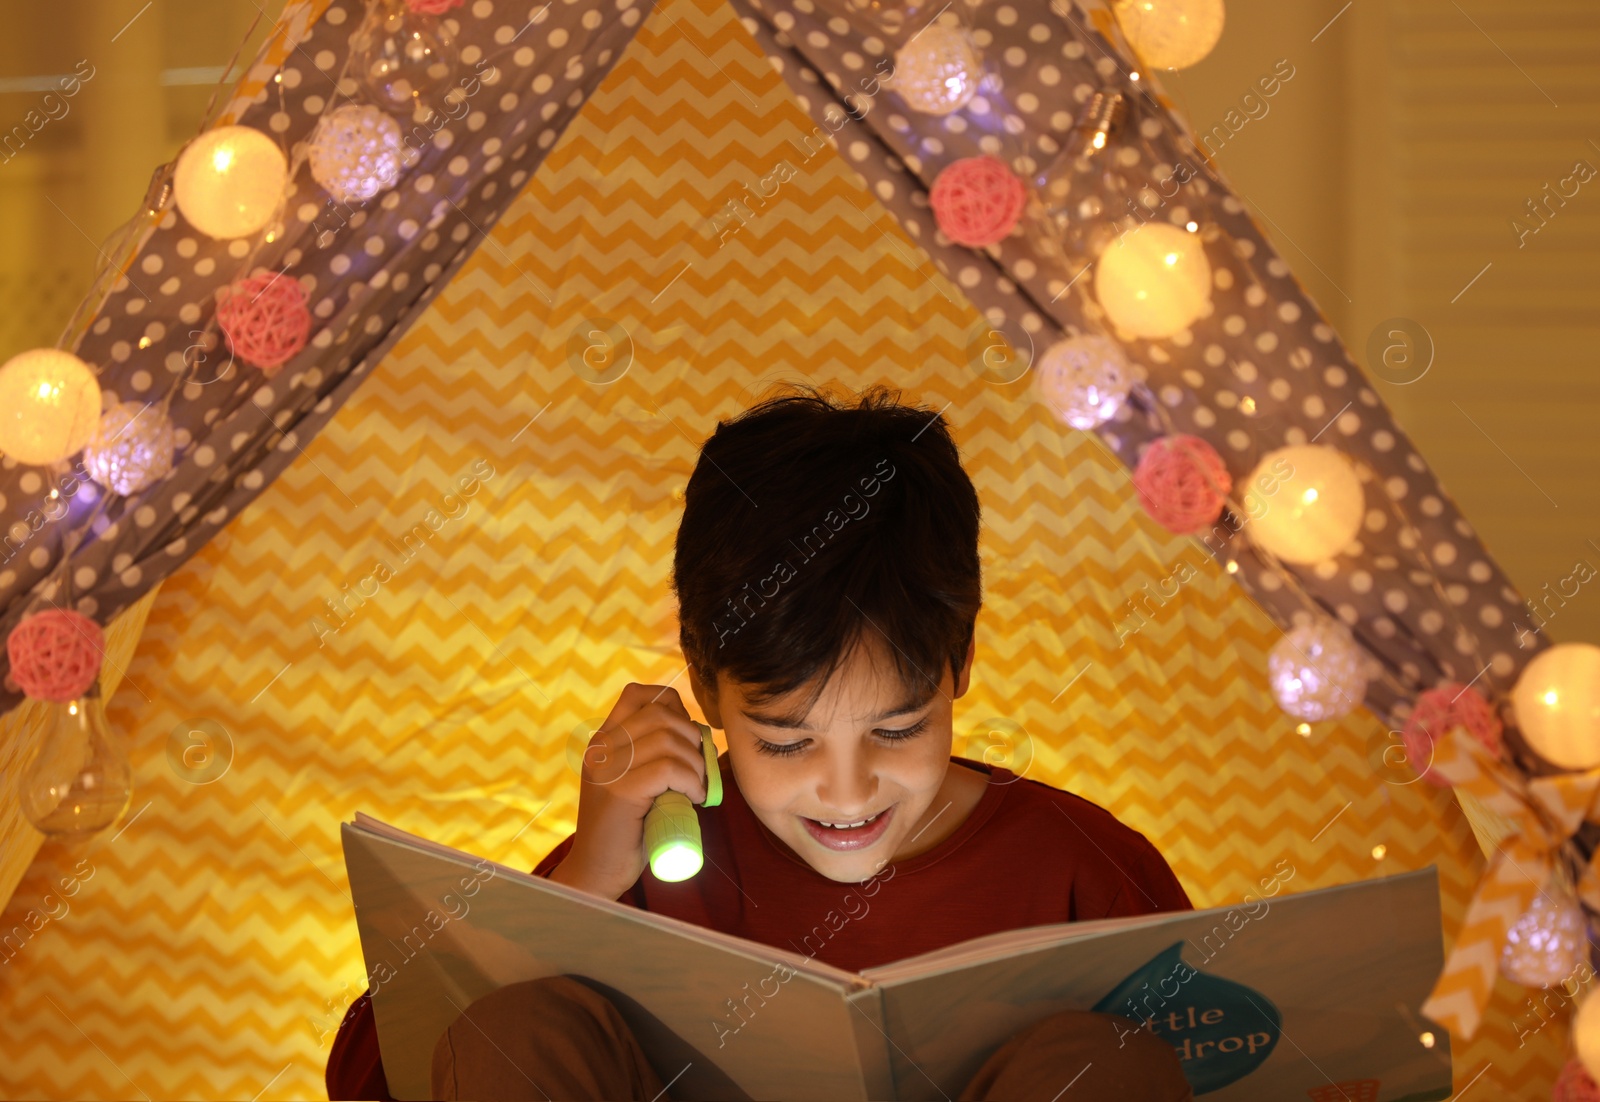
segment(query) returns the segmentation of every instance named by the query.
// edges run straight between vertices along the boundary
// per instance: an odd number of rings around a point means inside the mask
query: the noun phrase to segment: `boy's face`
[[[956,678],[946,666],[938,691],[925,701],[907,701],[881,642],[873,638],[840,666],[808,715],[795,714],[804,706],[806,687],[758,707],[748,704],[739,684],[720,674],[714,696],[691,674],[691,688],[709,723],[725,732],[737,786],[749,806],[766,827],[823,876],[841,882],[864,883],[892,862],[930,849],[960,825],[951,804],[956,786],[946,778],[951,767],[953,700],[966,692],[973,655],[971,646]],[[839,830],[821,822],[853,823],[877,816],[863,827]],[[919,728],[918,732],[895,742],[895,734]],[[773,719],[789,719],[804,726],[778,725]],[[777,756],[765,748],[791,751]]]

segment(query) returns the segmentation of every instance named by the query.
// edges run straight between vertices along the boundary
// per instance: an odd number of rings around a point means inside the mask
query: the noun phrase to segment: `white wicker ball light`
[[[402,172],[404,151],[400,126],[390,114],[373,105],[349,103],[336,108],[320,121],[307,152],[312,177],[336,200],[343,203],[363,202],[394,185]]]
[[[106,411],[84,453],[85,469],[94,481],[124,497],[137,493],[171,472],[175,450],[175,432],[169,417],[157,404],[126,400]]]
[[[929,115],[948,115],[962,108],[973,98],[982,77],[980,57],[968,34],[960,27],[936,23],[926,27],[896,53],[892,86],[912,109]]]
[[[1269,681],[1277,703],[1288,714],[1304,721],[1316,722],[1345,715],[1363,703],[1369,678],[1367,658],[1348,630],[1339,622],[1323,619],[1292,629],[1272,647],[1268,657]]]
[[[1543,891],[1536,895],[1530,907],[1509,929],[1501,960],[1501,972],[1514,982],[1535,987],[1549,987],[1571,976],[1581,959],[1587,944],[1586,922],[1581,910],[1574,901]]]
[[[1036,384],[1044,401],[1059,420],[1079,430],[1089,430],[1113,417],[1128,397],[1132,372],[1120,344],[1096,333],[1064,338],[1051,345],[1042,356],[1036,369]]]

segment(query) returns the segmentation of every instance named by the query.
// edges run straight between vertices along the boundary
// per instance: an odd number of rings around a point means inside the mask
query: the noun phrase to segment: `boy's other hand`
[[[672,788],[700,804],[707,798],[707,781],[700,729],[690,716],[675,688],[631,683],[624,688],[612,710],[584,749],[577,828],[569,854],[548,878],[609,899],[617,899],[636,882],[648,863],[644,848],[644,820],[657,796]]]

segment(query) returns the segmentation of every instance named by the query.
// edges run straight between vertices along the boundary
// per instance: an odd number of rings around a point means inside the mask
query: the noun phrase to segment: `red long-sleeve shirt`
[[[1161,854],[1142,836],[1090,801],[1006,770],[952,757],[953,762],[989,774],[989,785],[977,805],[953,834],[931,850],[889,866],[863,885],[839,883],[819,874],[765,826],[743,800],[723,754],[723,804],[699,810],[705,865],[697,876],[674,884],[657,880],[647,869],[619,901],[857,971],[989,934],[1015,928],[1191,908],[1190,900]],[[346,1014],[332,1048],[325,1074],[330,1099],[389,1099],[368,994],[361,995]],[[565,858],[574,838],[569,835],[533,871],[545,877]]]

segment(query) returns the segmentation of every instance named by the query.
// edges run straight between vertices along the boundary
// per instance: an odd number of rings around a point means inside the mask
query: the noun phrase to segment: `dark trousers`
[[[615,1006],[604,995],[565,975],[509,985],[473,1002],[442,1035],[432,1055],[431,1090],[435,1099],[516,1100],[637,1100],[641,1102],[675,1102]],[[1165,1042],[1126,1018],[1070,1010],[1042,1019],[1014,1036],[987,1060],[960,1094],[960,1102],[1112,1102],[1193,1102],[1177,1053]]]

